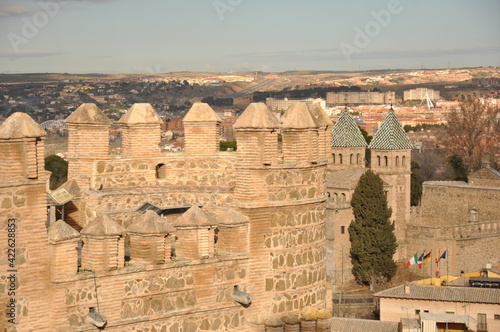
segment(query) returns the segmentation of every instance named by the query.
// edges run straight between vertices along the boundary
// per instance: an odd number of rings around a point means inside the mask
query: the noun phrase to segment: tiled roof
[[[346,108],[342,113],[332,130],[332,147],[366,147],[367,144],[362,134],[360,129],[349,112]]]
[[[399,322],[379,321],[375,320],[361,319],[344,318],[338,317],[333,317],[332,322],[332,332],[357,332],[361,331],[378,332],[399,332]]]
[[[412,149],[413,147],[400,122],[395,114],[392,108],[389,111],[380,128],[377,132],[375,137],[372,141],[369,146],[370,149],[387,150],[403,150]]]
[[[435,301],[458,302],[483,303],[496,304],[500,304],[500,289],[465,287],[437,286],[412,284],[409,284],[410,289],[409,293],[405,293],[405,285],[394,287],[375,294],[376,297],[387,298],[393,298],[410,299]]]

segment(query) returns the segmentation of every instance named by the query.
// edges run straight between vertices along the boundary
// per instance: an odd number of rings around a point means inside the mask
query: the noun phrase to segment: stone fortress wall
[[[185,119],[187,149],[182,153],[161,153],[159,149],[159,118],[149,104],[135,104],[121,120],[124,129],[124,144],[121,156],[109,156],[108,130],[110,122],[94,104],[84,104],[67,119],[69,127],[69,180],[64,186],[74,197],[68,205],[67,218],[47,224],[43,142],[45,134],[32,119],[18,112],[0,126],[0,152],[9,158],[0,168],[1,182],[0,196],[2,219],[0,250],[7,251],[8,237],[7,220],[14,217],[17,223],[16,244],[16,327],[2,317],[1,324],[10,331],[83,331],[96,329],[88,320],[90,307],[107,318],[106,331],[145,331],[248,330],[253,326],[264,328],[261,323],[268,319],[299,311],[306,307],[325,308],[327,304],[325,241],[325,181],[328,129],[322,114],[314,113],[304,106],[291,107],[280,123],[263,104],[251,104],[235,125],[240,137],[247,141],[238,140],[238,153],[219,152],[218,126],[221,120],[207,104],[194,104]],[[187,211],[162,217],[151,211],[141,214],[135,211],[146,201],[164,208],[191,206]],[[1,282],[1,303],[8,303],[7,289],[9,282],[4,276]],[[282,148],[278,149],[278,134],[282,136]],[[253,298],[248,304],[247,293]]]
[[[0,251],[9,253],[9,238],[15,236],[15,260],[1,260],[0,303],[7,305],[14,298],[16,326],[9,323],[7,315],[0,320],[0,329],[11,331],[89,331],[97,329],[88,320],[90,307],[107,318],[106,331],[128,331],[265,330],[264,322],[309,307],[330,308],[331,296],[327,281],[336,288],[351,280],[348,227],[353,218],[350,201],[357,182],[366,169],[364,159],[366,144],[354,122],[347,117],[338,121],[346,128],[338,130],[320,107],[298,104],[291,106],[279,121],[263,104],[250,104],[234,126],[238,141],[238,152],[220,152],[218,147],[220,119],[208,105],[197,102],[184,119],[186,147],[183,153],[162,153],[158,147],[160,118],[149,104],[135,104],[121,119],[124,141],[120,155],[109,155],[109,120],[94,104],[83,104],[67,120],[69,128],[69,181],[63,186],[74,198],[66,204],[65,221],[47,221],[46,173],[43,166],[45,132],[26,114],[16,112],[0,126],[0,153],[5,161],[0,166]],[[410,148],[392,109],[372,145],[372,169],[381,175],[393,214],[399,246],[396,259],[404,260],[415,252],[449,250],[449,272],[477,270],[487,263],[498,264],[499,220],[497,174],[482,169],[469,183],[425,183],[421,207],[409,211]],[[145,203],[164,209],[163,217],[152,211],[139,210]],[[12,284],[6,272],[9,268],[15,270]],[[13,286],[15,296],[7,295]],[[246,294],[253,298],[250,305]]]

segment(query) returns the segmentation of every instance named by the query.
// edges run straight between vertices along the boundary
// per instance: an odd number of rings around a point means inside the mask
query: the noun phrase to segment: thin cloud
[[[60,55],[62,53],[47,50],[33,49],[26,49],[24,50],[20,50],[17,52],[13,50],[0,50],[0,58],[8,58],[12,59],[27,58],[33,58],[44,57]]]
[[[14,4],[0,4],[0,18],[17,17],[31,16],[35,14],[40,11],[41,11],[41,8],[32,8],[20,5]]]
[[[500,46],[488,46],[484,47],[441,48],[412,49],[400,50],[402,49],[368,50],[361,49],[359,53],[352,54],[352,59],[398,59],[423,58],[447,56],[483,54],[500,54]],[[234,54],[233,57],[249,60],[260,61],[301,61],[312,62],[338,60],[344,60],[344,56],[340,48],[326,48],[324,49],[311,49],[291,51],[271,51],[253,52]]]

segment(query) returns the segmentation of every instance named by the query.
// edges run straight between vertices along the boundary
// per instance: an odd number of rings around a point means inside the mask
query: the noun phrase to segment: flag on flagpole
[[[423,262],[427,262],[431,260],[431,252],[428,253],[428,254],[424,256]]]
[[[438,254],[435,259],[436,266],[438,269],[439,265],[440,258],[441,254],[439,249]]]
[[[407,267],[413,265],[417,264],[418,260],[418,256],[416,252],[410,259],[407,263],[406,265]]]
[[[424,257],[424,253],[422,253],[418,259],[418,266],[420,270],[422,267],[422,265]]]
[[[439,259],[446,259],[447,257],[447,251],[446,249],[443,253],[443,254],[440,255]]]

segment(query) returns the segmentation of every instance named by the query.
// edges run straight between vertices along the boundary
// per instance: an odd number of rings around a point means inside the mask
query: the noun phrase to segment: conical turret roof
[[[366,141],[362,134],[360,129],[346,107],[339,118],[332,130],[332,147],[366,147],[367,145]]]
[[[176,230],[171,224],[167,222],[155,212],[149,209],[146,213],[135,222],[130,225],[127,230],[129,233],[146,234],[150,235],[167,234],[172,233]]]
[[[122,235],[123,231],[124,231],[122,227],[114,221],[110,219],[107,215],[100,215],[92,221],[79,232],[83,235],[104,236],[118,236]]]
[[[28,138],[41,137],[45,137],[46,133],[44,129],[31,118],[28,114],[20,112],[14,113],[8,118],[0,125],[0,139]]]
[[[189,111],[186,115],[183,120],[185,122],[222,122],[222,120],[215,112],[207,103],[200,103],[198,102],[193,104],[193,105]]]
[[[305,103],[295,103],[290,106],[284,114],[282,120],[283,128],[288,129],[299,129],[314,128],[319,127]]]
[[[78,238],[80,237],[80,233],[73,228],[67,224],[62,220],[58,220],[51,225],[48,230],[48,239],[53,242],[58,242]]]
[[[217,222],[212,215],[203,210],[196,206],[193,206],[181,216],[176,219],[173,223],[174,226],[179,227],[207,226],[212,226],[217,225]]]
[[[279,128],[279,120],[275,117],[264,103],[251,103],[245,110],[237,120],[233,126],[233,128],[253,128],[257,129],[262,128]]]
[[[372,141],[369,146],[370,149],[385,150],[408,150],[413,148],[413,146],[397,117],[394,111],[391,107],[379,130],[377,132],[375,137]]]
[[[317,124],[321,126],[333,126],[333,122],[328,116],[325,112],[324,109],[317,103],[315,103],[311,105],[309,109],[311,114],[316,121]]]
[[[119,123],[126,124],[157,124],[162,123],[162,119],[154,109],[149,103],[136,103],[125,113],[119,121]]]
[[[84,103],[79,107],[65,120],[68,124],[72,123],[79,124],[95,124],[108,125],[113,124],[106,116],[95,104],[91,103]]]

